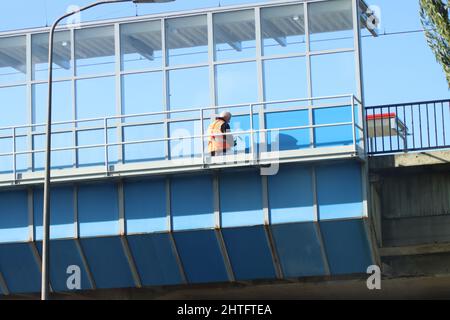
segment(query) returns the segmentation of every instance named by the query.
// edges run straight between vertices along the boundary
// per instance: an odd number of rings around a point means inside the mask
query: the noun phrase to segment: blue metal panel
[[[38,266],[34,257],[29,243],[23,243],[21,244],[4,244],[0,245],[0,271],[3,275],[7,284],[8,288],[11,293],[28,293],[39,292],[40,288],[40,273]]]
[[[69,291],[67,284],[68,279],[72,273],[68,274],[67,270],[69,266],[76,266],[80,268],[81,276],[81,290],[92,289],[88,277],[87,272],[84,266],[80,255],[74,240],[55,240],[50,242],[50,276],[52,287],[55,291]],[[36,244],[40,254],[42,257],[42,242],[37,242]]]
[[[125,214],[127,226],[127,233],[139,233],[160,231],[164,231],[168,230],[168,220],[166,210],[166,202],[165,179],[151,179],[153,180],[135,181],[129,181],[124,183],[124,198]]]
[[[223,173],[220,178],[220,205],[222,216],[222,227],[248,226],[262,224],[264,223],[264,217],[262,209],[262,195],[261,178],[258,171],[250,171],[232,171],[227,173]]]
[[[307,223],[283,224],[271,226],[278,254],[285,277],[290,278],[320,275],[325,275],[324,263],[322,258],[320,245],[317,232],[313,222]]]
[[[72,186],[63,186],[65,187],[52,188],[51,193],[52,192],[50,210],[51,208],[51,219],[50,217],[51,226],[50,233],[51,239],[66,238],[71,238],[76,237],[75,228],[74,201],[73,188]],[[34,190],[33,199],[34,222],[35,234],[35,240],[42,240],[42,235],[43,231],[42,228],[43,196],[43,189],[39,188]]]
[[[312,179],[311,168],[299,166],[281,166],[277,174],[268,177],[268,184],[269,204],[271,223],[282,223],[293,222],[314,221]]]
[[[326,147],[342,145],[350,145],[353,143],[352,132],[352,125],[345,125],[343,126],[334,126],[318,128],[314,129],[315,133],[315,147]],[[346,107],[328,108],[314,110],[314,118],[315,124],[320,125],[336,123],[352,122],[352,111],[350,106]]]
[[[27,190],[16,190],[12,191],[0,192],[0,242],[8,242],[25,241],[29,239],[28,228],[29,221],[28,216],[28,205]]]
[[[195,176],[188,176],[173,178],[171,181],[171,201],[173,220],[173,226],[174,230],[196,229],[203,228],[214,228],[214,222],[213,194],[212,189],[212,176],[208,175],[199,175]]]
[[[264,227],[259,227],[224,229],[223,230],[223,235],[224,239],[235,276],[236,280],[268,279],[271,279],[276,277],[272,259],[265,232]]]
[[[143,285],[148,286],[170,285],[182,283],[182,280],[175,256],[173,252],[168,233],[156,233],[149,235],[136,235],[128,237],[129,246],[134,258]]]
[[[215,231],[211,230],[212,231],[202,231],[180,232],[175,233],[174,235],[177,247],[184,267],[188,282],[193,283],[223,282],[228,280],[223,258],[221,254],[216,236]]]
[[[361,164],[355,162],[348,162],[331,165],[316,166],[317,188],[319,219],[329,219],[355,217],[363,217]]]
[[[97,288],[111,288],[134,287],[134,283],[127,259],[124,253],[120,238],[118,237],[107,237],[103,238],[96,238],[82,239],[81,242],[87,261],[93,275]]]
[[[365,273],[368,266],[373,264],[371,257],[370,248],[366,232],[364,228],[362,218],[355,220],[350,220],[332,221],[320,222],[321,229],[328,258],[331,274],[337,274]]]
[[[298,129],[296,130],[290,130],[272,131],[268,133],[269,150],[272,150],[272,146],[274,143],[278,143],[278,147],[280,151],[287,150],[294,150],[306,148],[309,148],[310,144],[309,129]],[[298,111],[276,112],[266,113],[266,125],[268,129],[275,129],[287,127],[305,126],[309,124],[309,119],[308,110],[302,110]]]
[[[117,185],[110,183],[106,184],[96,184],[80,186],[78,192],[78,212],[80,236],[83,237],[107,235],[115,235],[119,233],[119,227],[118,220],[119,216],[118,211],[118,200]]]

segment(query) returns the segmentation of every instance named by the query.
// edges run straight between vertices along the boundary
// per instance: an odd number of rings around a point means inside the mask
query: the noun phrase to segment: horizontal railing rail
[[[367,152],[372,155],[394,153],[439,149],[450,148],[450,99],[441,100],[396,104],[366,107],[366,125],[368,129],[367,140]]]
[[[146,145],[154,143],[165,143],[165,159],[171,159],[170,150],[172,143],[190,140],[200,144],[190,152],[187,157],[200,158],[205,166],[208,162],[207,142],[210,136],[206,132],[206,125],[221,111],[228,110],[233,113],[234,119],[244,116],[248,118],[248,126],[244,129],[238,129],[228,133],[224,133],[223,136],[232,135],[244,141],[247,137],[245,148],[234,153],[248,153],[253,161],[258,161],[261,152],[268,150],[268,145],[272,142],[268,136],[274,133],[285,132],[297,130],[310,130],[308,134],[312,135],[310,140],[314,141],[315,130],[323,128],[342,127],[347,126],[352,128],[351,144],[364,150],[364,124],[362,118],[362,106],[359,100],[353,95],[332,96],[283,100],[221,106],[151,112],[138,114],[118,115],[66,121],[60,121],[52,123],[52,155],[61,152],[73,151],[73,157],[77,160],[79,151],[89,149],[103,149],[103,156],[95,164],[102,163],[107,173],[110,169],[110,165],[123,162],[124,156],[124,148],[134,145]],[[41,123],[8,127],[0,127],[0,163],[5,163],[4,157],[12,157],[10,169],[15,181],[18,172],[39,171],[35,166],[35,156],[45,152],[45,146],[37,147],[36,139],[45,135],[45,124]],[[282,125],[275,128],[266,128],[265,123],[265,116],[270,114],[297,111],[307,111],[313,114],[315,110],[340,107],[350,107],[351,115],[351,120],[325,123],[311,123],[311,119],[307,124],[300,123],[288,126]],[[142,133],[146,132],[145,126],[150,127],[156,125],[165,126],[165,134],[161,136],[136,138],[127,138],[127,129],[137,128]],[[170,125],[177,122],[198,123],[199,130],[190,134],[180,134],[172,136],[168,133]],[[80,136],[89,132],[97,134],[96,141],[80,142]],[[26,155],[27,169],[18,169],[18,159]],[[55,138],[59,135],[70,135],[70,137],[64,137],[65,143],[59,146],[55,146]],[[115,147],[117,151],[116,160],[112,160],[110,153]],[[315,148],[314,142],[310,142],[309,148]],[[78,167],[79,163],[75,160],[73,167]],[[189,113],[188,117],[180,117],[180,115]],[[5,150],[5,145],[10,145],[9,150]],[[155,120],[151,117],[163,117]]]

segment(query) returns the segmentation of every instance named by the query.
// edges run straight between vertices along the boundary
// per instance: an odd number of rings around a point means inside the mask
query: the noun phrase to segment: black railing
[[[366,107],[367,137],[367,149],[369,154],[379,154],[450,148],[450,99],[448,100],[441,100],[389,105]]]

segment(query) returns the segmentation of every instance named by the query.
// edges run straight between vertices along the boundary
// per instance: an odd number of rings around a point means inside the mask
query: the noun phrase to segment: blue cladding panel
[[[164,231],[168,229],[168,223],[166,209],[166,204],[165,179],[155,179],[155,180],[124,182],[125,214],[127,225],[127,233],[139,233],[160,231]]]
[[[168,234],[166,233],[160,233],[160,234],[128,236],[128,241],[142,282],[145,286],[168,285],[178,284],[182,282],[181,276]]]
[[[222,227],[248,226],[262,224],[264,223],[264,217],[262,209],[262,196],[261,177],[258,171],[236,171],[223,174],[220,178],[220,206],[222,214]]]
[[[309,129],[298,129],[294,130],[289,130],[273,131],[268,133],[268,139],[270,146],[270,151],[273,144],[277,142],[279,151],[288,150],[294,150],[306,148],[310,147],[310,133]],[[276,129],[286,127],[306,126],[309,122],[308,110],[303,110],[299,111],[266,113],[266,125],[268,129]]]
[[[368,266],[373,264],[371,257],[369,244],[363,224],[363,220],[346,220],[342,221],[328,221],[320,223],[325,246],[330,266],[330,270],[332,274],[365,273]]]
[[[96,284],[98,288],[111,288],[134,287],[134,283],[127,259],[124,253],[120,238],[116,237],[109,238],[82,239],[81,243]]]
[[[315,147],[326,147],[344,145],[351,145],[353,142],[352,129],[352,125],[344,125],[342,126],[334,126],[318,128],[314,129],[315,133]],[[318,109],[314,110],[314,116],[315,124],[320,125],[337,123],[352,122],[352,111],[350,106],[345,107]]]
[[[51,193],[51,226],[50,235],[52,239],[65,238],[71,238],[76,237],[75,230],[74,203],[73,186],[66,186],[68,187],[52,188]],[[43,196],[43,189],[34,189],[33,200],[34,205],[33,208],[34,214],[35,232],[36,240],[42,240],[42,228]]]
[[[222,255],[221,254],[216,236],[214,231],[194,231],[192,232],[179,232],[174,234],[178,250],[189,282],[194,283],[221,282],[227,281],[228,279]]]
[[[212,176],[208,176],[190,176],[175,178],[172,179],[171,184],[171,200],[173,220],[173,227],[175,230],[206,228],[214,228],[214,222],[213,196],[212,189]]]
[[[118,217],[119,219],[118,211],[117,186],[114,184],[94,184],[88,185],[80,186],[78,192],[78,209],[80,228],[80,236],[85,237],[91,236],[112,235],[118,234],[119,230]]]
[[[28,205],[27,190],[21,190],[19,191],[14,191],[0,192],[0,242],[26,241],[29,237],[28,232]]]
[[[50,275],[52,288],[56,291],[70,291],[67,287],[67,280],[73,273],[67,274],[67,268],[74,265],[80,267],[81,277],[81,290],[92,289],[88,279],[87,272],[84,266],[80,255],[74,240],[56,240],[50,242]],[[40,255],[42,256],[42,242],[38,242],[37,245]]]
[[[291,278],[306,276],[324,275],[325,271],[317,232],[314,223],[302,223],[298,224],[290,224],[276,225],[272,226],[272,230],[276,245],[277,250],[285,277]]]
[[[29,243],[24,243],[22,244],[6,244],[0,245],[0,271],[4,277],[7,284],[8,288],[11,293],[25,293],[40,292],[40,273],[38,266],[34,257]]]
[[[252,227],[249,228],[223,229],[223,235],[236,279],[239,280],[266,279],[276,278],[272,259],[265,232],[264,227]]]
[[[317,187],[319,215],[319,219],[330,219],[354,217],[363,217],[361,164],[354,162],[340,163],[342,164],[320,166],[316,167]]]
[[[312,182],[311,167],[289,166],[282,166],[276,175],[268,177],[269,206],[271,218],[271,222],[275,224],[280,223],[308,221],[314,221]]]

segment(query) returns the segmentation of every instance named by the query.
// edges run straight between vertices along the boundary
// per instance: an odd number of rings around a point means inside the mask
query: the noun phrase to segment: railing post
[[[204,128],[204,117],[203,108],[200,108],[200,117],[201,135],[201,150],[202,162],[202,166],[206,165],[205,164],[205,154],[204,145],[205,141]],[[195,146],[194,149],[195,151]]]
[[[255,163],[255,147],[254,134],[254,130],[253,111],[253,104],[250,104],[250,127],[250,148],[251,158],[252,164]]]
[[[356,133],[355,116],[355,105],[354,107],[355,102],[355,98],[353,94],[352,93],[351,99],[351,103],[352,121],[352,132],[353,144],[356,151],[356,144],[357,146],[356,139]]]
[[[104,140],[105,146],[104,146],[105,164],[105,172],[108,173],[109,171],[109,159],[108,150],[109,152],[108,143],[108,118],[105,117],[104,120]]]
[[[17,178],[16,171],[16,127],[13,127],[13,167],[14,183],[15,183]]]

